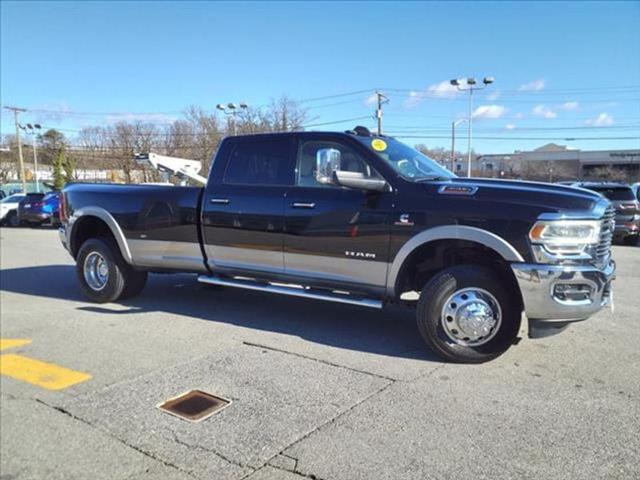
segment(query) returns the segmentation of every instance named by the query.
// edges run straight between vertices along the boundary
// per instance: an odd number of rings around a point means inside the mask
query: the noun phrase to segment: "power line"
[[[301,99],[293,99],[298,103],[304,103],[330,99],[343,97],[356,95],[366,93],[373,93],[374,89],[362,89],[364,90],[359,90],[330,95],[321,96]]]
[[[504,94],[531,95],[539,95],[548,93],[559,94],[569,94],[573,93],[582,94],[582,93],[587,94],[591,92],[599,93],[612,91],[619,92],[640,91],[640,85],[628,85],[626,86],[592,87],[555,89],[544,88],[539,90],[537,90],[504,89],[499,91]],[[406,93],[415,92],[423,92],[427,93],[429,87],[411,88],[396,88],[386,87],[388,88],[380,88],[385,91]]]
[[[371,118],[370,114],[365,116],[355,117],[351,118],[333,121],[313,124],[302,125],[302,127],[307,128],[322,126],[337,124],[343,123],[360,120],[367,119],[371,119]]]
[[[620,125],[590,126],[577,126],[569,127],[565,126],[561,127],[516,127],[510,130],[505,128],[494,128],[484,129],[481,127],[477,130],[484,132],[489,132],[493,131],[498,132],[502,132],[506,130],[514,132],[525,131],[546,131],[569,130],[633,130],[637,129],[640,132],[640,124],[636,125]],[[404,126],[395,125],[387,128],[394,129],[400,129],[413,130],[422,132],[431,131],[448,131],[450,128],[443,126],[428,127],[416,126]]]
[[[477,136],[476,139],[487,140],[499,140],[512,141],[516,140],[521,141],[594,141],[605,140],[640,140],[640,136],[610,137],[515,137],[481,136]],[[402,132],[391,132],[390,134],[397,138],[437,139],[450,139],[450,135],[417,135],[413,132],[404,135]]]

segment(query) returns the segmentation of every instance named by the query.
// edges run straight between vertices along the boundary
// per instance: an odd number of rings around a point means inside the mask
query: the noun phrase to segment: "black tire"
[[[121,300],[132,298],[136,296],[141,293],[145,286],[147,281],[148,275],[147,271],[138,271],[131,269],[126,280],[126,284],[124,289],[120,297]]]
[[[635,246],[640,244],[640,236],[638,235],[631,235],[626,237],[625,237],[623,241],[624,244],[630,246]]]
[[[432,351],[445,360],[457,363],[481,363],[489,361],[504,353],[515,341],[520,327],[521,314],[520,301],[516,293],[491,269],[475,265],[462,265],[449,268],[438,273],[425,285],[421,292],[417,309],[417,323],[421,335]],[[445,304],[454,293],[464,288],[478,288],[490,293],[498,303],[502,313],[501,322],[494,332],[492,338],[485,343],[476,345],[464,345],[456,342],[445,330],[442,317]]]
[[[16,211],[9,211],[5,219],[5,225],[6,225],[12,228],[15,228],[19,226],[19,223]]]
[[[125,292],[131,296],[140,292],[146,280],[146,273],[133,270],[124,260],[116,244],[112,240],[104,238],[91,238],[84,242],[80,248],[76,260],[76,274],[84,295],[90,300],[97,303],[104,303],[113,302],[121,298]],[[98,288],[90,284],[85,275],[85,264],[89,256],[102,259],[107,271],[106,282]]]

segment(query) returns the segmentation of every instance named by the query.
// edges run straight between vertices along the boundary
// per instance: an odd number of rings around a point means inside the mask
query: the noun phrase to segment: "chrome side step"
[[[358,297],[354,297],[348,294],[344,294],[312,289],[307,287],[285,286],[281,284],[263,283],[255,282],[249,279],[244,280],[229,278],[223,278],[216,276],[210,276],[200,275],[197,280],[202,283],[232,287],[281,294],[286,295],[334,302],[355,305],[372,308],[381,309],[383,305],[382,301]]]

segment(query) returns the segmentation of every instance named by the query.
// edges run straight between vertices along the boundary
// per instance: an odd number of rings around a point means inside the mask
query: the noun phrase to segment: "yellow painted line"
[[[0,338],[0,350],[6,350],[4,349],[14,348],[31,343],[31,339],[8,339]]]
[[[72,370],[50,363],[45,362],[14,354],[4,354],[0,356],[0,374],[50,390],[60,390],[82,382],[92,378],[89,374]]]

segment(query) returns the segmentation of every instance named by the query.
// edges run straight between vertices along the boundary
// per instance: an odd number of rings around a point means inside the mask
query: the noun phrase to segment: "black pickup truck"
[[[148,272],[196,272],[199,282],[379,308],[390,303],[402,303],[415,307],[420,334],[432,350],[449,361],[477,363],[495,358],[516,341],[523,310],[528,318],[531,332],[557,332],[571,322],[586,319],[609,303],[615,267],[610,251],[615,216],[608,200],[596,193],[553,184],[459,178],[432,160],[391,137],[373,135],[361,127],[344,133],[304,132],[228,137],[221,143],[204,188],[171,186],[74,184],[64,189],[61,204],[61,240],[77,263],[77,276],[84,294],[94,302],[110,302],[134,296],[144,288]]]

